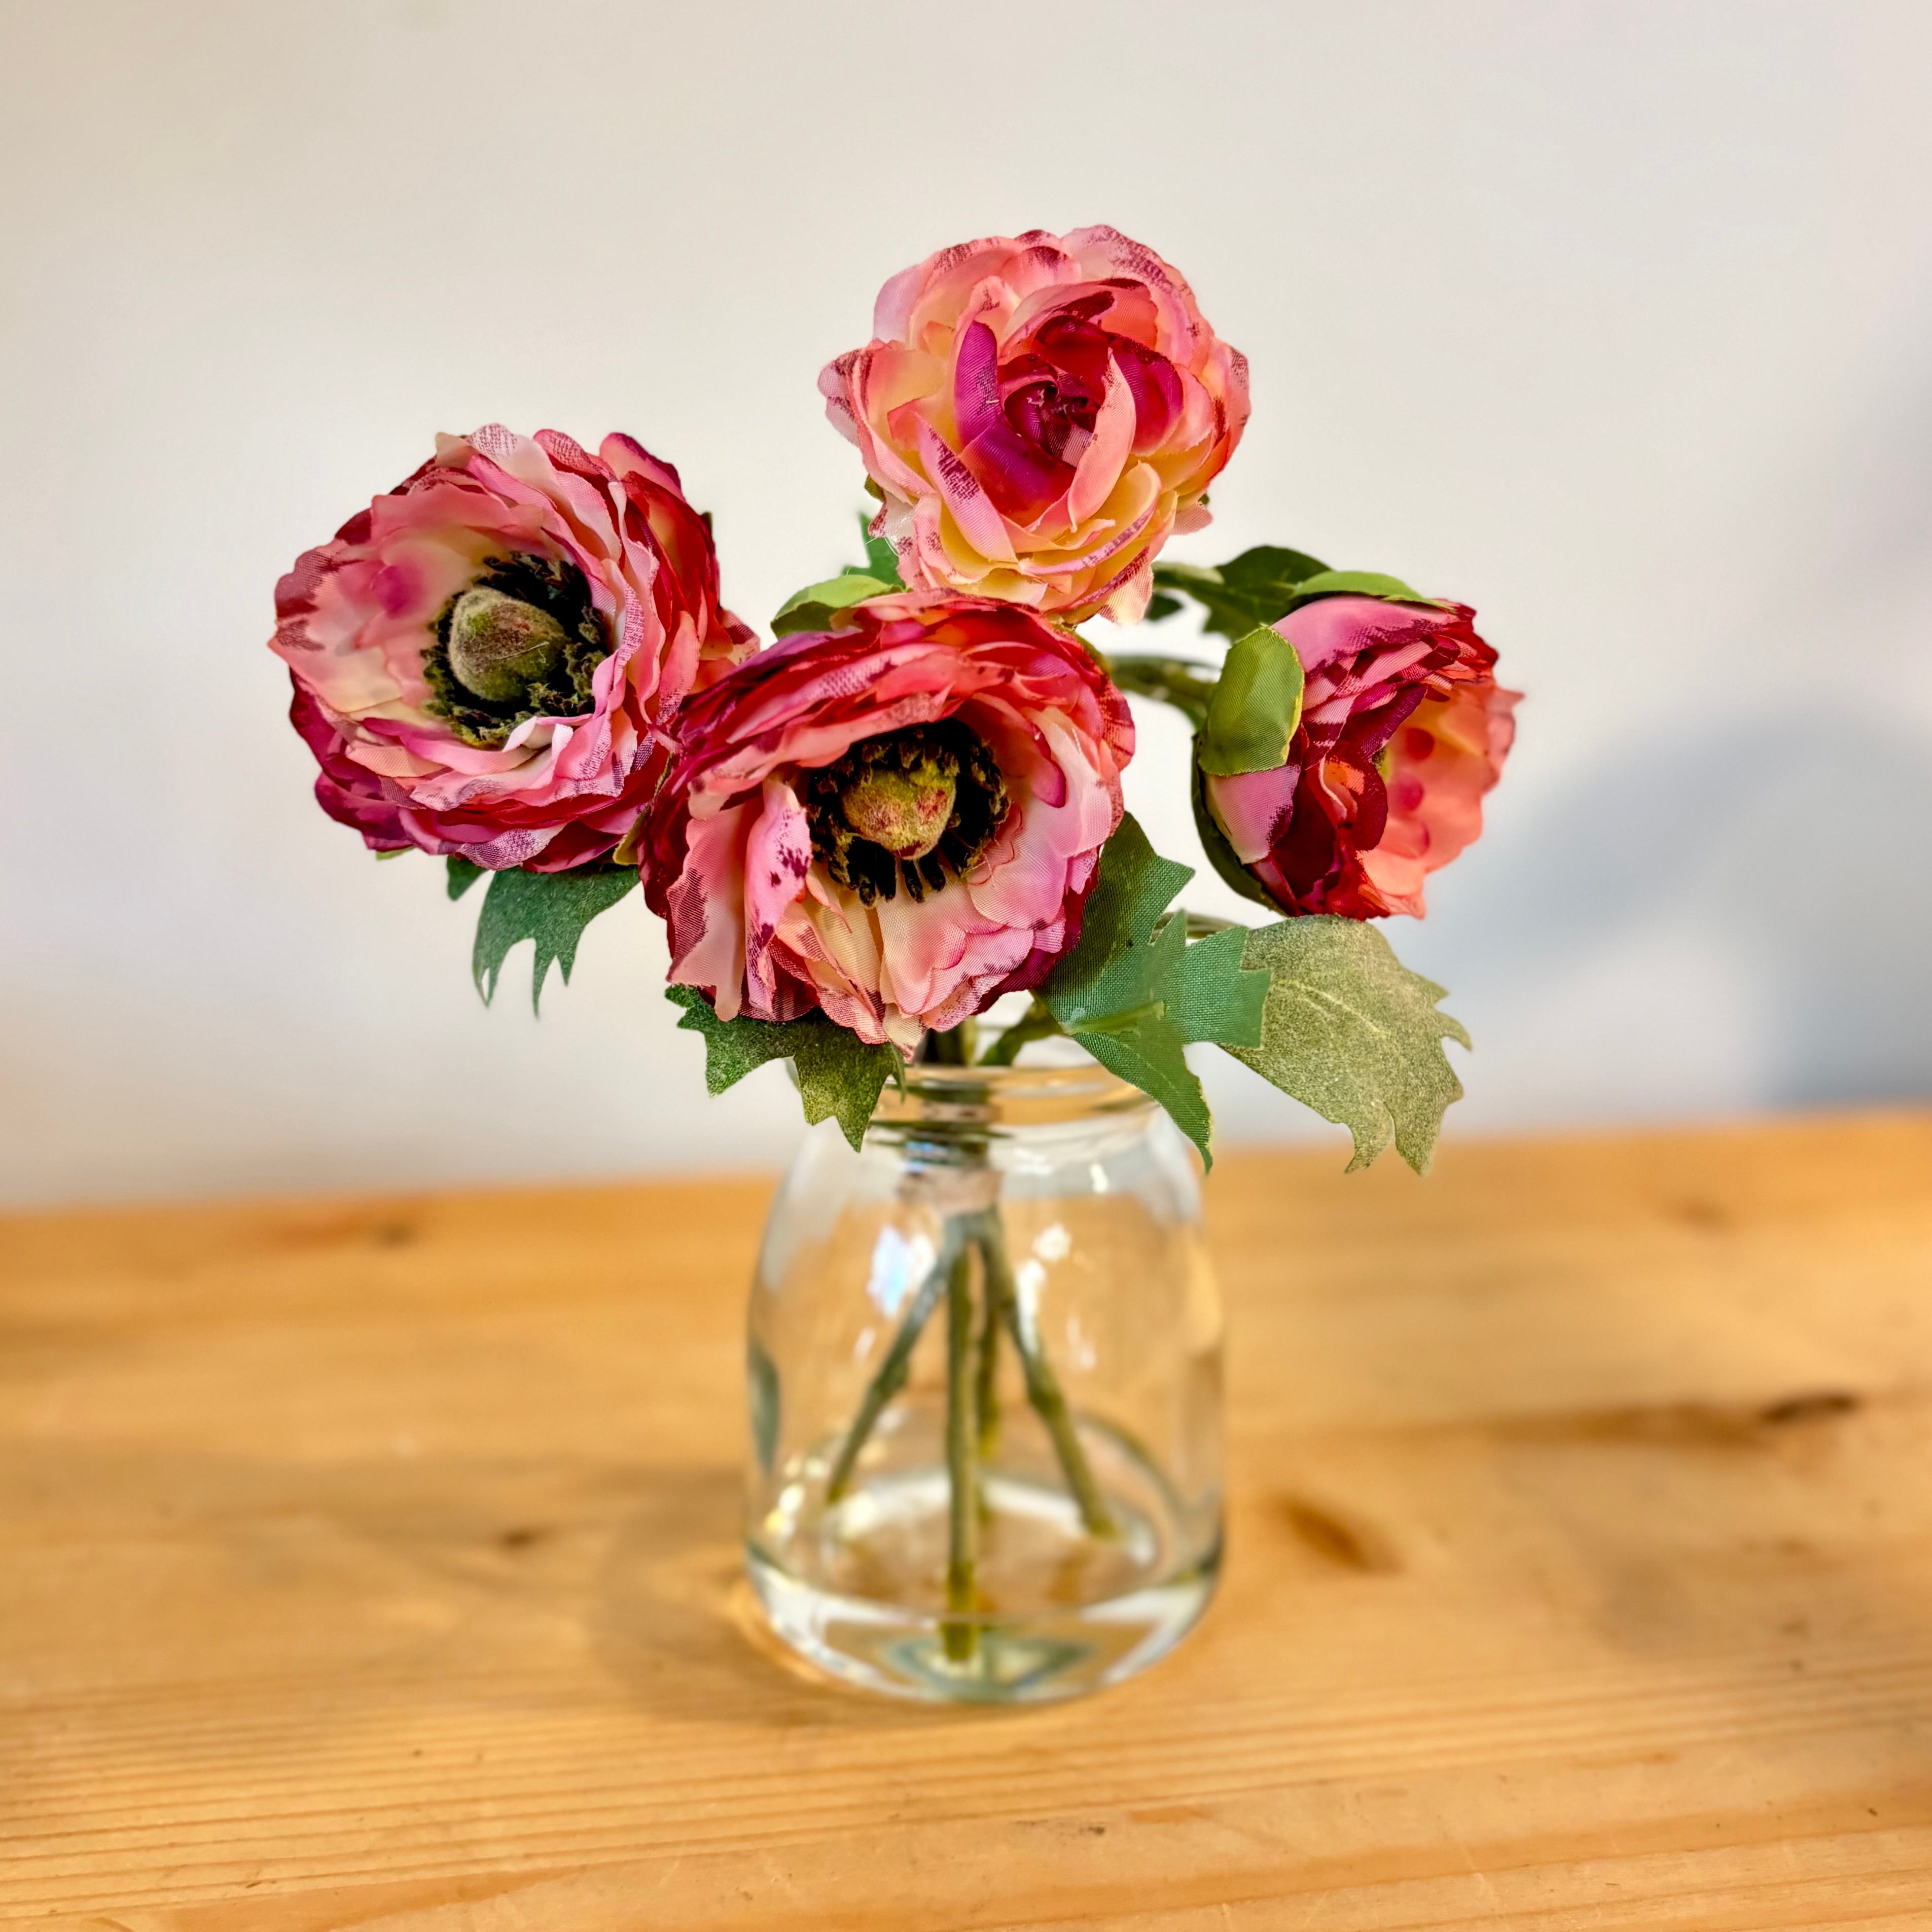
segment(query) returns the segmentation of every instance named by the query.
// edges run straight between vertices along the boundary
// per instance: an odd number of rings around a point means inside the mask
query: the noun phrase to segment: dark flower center
[[[1008,790],[997,762],[984,741],[956,718],[868,738],[850,748],[837,763],[804,772],[802,788],[814,856],[836,883],[856,892],[864,905],[894,898],[901,882],[916,904],[970,868],[991,842],[1009,808]]]
[[[1057,462],[1076,463],[1091,436],[1098,416],[1099,400],[1064,372],[1042,370],[1036,358],[1027,358],[1024,373],[1006,392],[1002,407],[1008,423],[1022,436]],[[1013,366],[1000,372],[1007,382],[1012,379]]]
[[[587,580],[574,566],[539,556],[520,554],[486,560],[472,583],[446,606],[434,624],[435,641],[425,652],[422,673],[433,693],[424,708],[448,722],[458,737],[478,748],[499,748],[520,723],[532,716],[580,717],[594,709],[593,674],[611,649],[603,621],[593,607]]]

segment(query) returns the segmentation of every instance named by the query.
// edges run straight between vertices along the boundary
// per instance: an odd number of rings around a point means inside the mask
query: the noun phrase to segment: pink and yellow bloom
[[[1123,698],[1076,639],[1020,608],[994,602],[908,592],[852,607],[836,631],[786,638],[692,698],[680,718],[681,752],[650,819],[644,869],[646,896],[668,924],[672,983],[701,988],[722,1018],[794,1019],[818,1010],[868,1042],[892,1042],[910,1057],[927,1028],[948,1029],[1007,991],[1036,986],[1075,941],[1101,848],[1122,817],[1120,775],[1132,752],[1132,727]]]
[[[707,527],[684,498],[676,471],[624,435],[607,436],[595,457],[554,430],[526,437],[492,424],[467,437],[440,436],[434,458],[300,560],[278,586],[274,650],[290,665],[296,692],[291,716],[322,767],[316,793],[324,808],[379,850],[416,847],[496,869],[562,870],[608,854],[635,825],[670,754],[664,723],[685,695],[750,652],[754,635],[719,603],[716,562]]]
[[[1256,885],[1285,911],[1367,918],[1397,913],[1424,915],[1424,881],[1480,835],[1482,797],[1496,782],[1513,740],[1517,694],[1500,688],[1493,677],[1496,654],[1474,631],[1472,610],[1337,595],[1296,608],[1273,627],[1294,646],[1306,676],[1301,718],[1282,766],[1237,776],[1200,776],[1213,820]]]
[[[894,544],[908,584],[1006,599],[1070,622],[1100,612],[1131,622],[1146,609],[1154,557],[1172,534],[1205,526],[1204,492],[1234,450],[1250,413],[1246,362],[1208,327],[1185,280],[1151,250],[1108,226],[1054,236],[1036,230],[1016,238],[991,238],[944,249],[887,282],[876,304],[873,341],[835,360],[820,376],[830,417],[856,444],[884,504],[872,528]]]

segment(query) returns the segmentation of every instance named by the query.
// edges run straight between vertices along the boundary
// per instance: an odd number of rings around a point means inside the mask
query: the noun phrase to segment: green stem
[[[1215,915],[1184,910],[1186,923],[1186,938],[1190,941],[1232,929],[1240,922]]]
[[[1070,1412],[1042,1346],[1028,1332],[997,1209],[988,1209],[981,1214],[974,1238],[982,1257],[988,1302],[998,1298],[1001,1318],[1019,1355],[1029,1400],[1047,1430],[1068,1486],[1089,1534],[1108,1538],[1118,1533],[1112,1514],[1087,1460]]]
[[[1057,1020],[1045,1004],[1036,998],[1021,1018],[997,1037],[982,1055],[979,1064],[983,1066],[1011,1066],[1024,1046],[1035,1040],[1057,1035],[1061,1030]]]
[[[1078,1033],[1106,1035],[1130,1032],[1143,1020],[1159,1020],[1165,1016],[1166,1008],[1165,1001],[1156,998],[1120,1011],[1076,1022]]]
[[[945,1598],[950,1616],[940,1626],[945,1654],[953,1662],[968,1662],[976,1650],[977,1629],[970,1618],[976,1607],[976,1562],[979,1525],[974,1377],[974,1312],[970,1251],[962,1246],[952,1263],[948,1278],[946,1450],[949,1484],[949,1537]]]
[[[1115,654],[1106,659],[1112,681],[1123,692],[1145,696],[1168,704],[1184,713],[1198,731],[1205,725],[1208,706],[1219,678],[1218,668],[1184,659],[1156,655]]]
[[[969,1018],[945,1031],[931,1031],[926,1036],[925,1058],[931,1064],[963,1066],[973,1064],[977,1029],[974,1020]]]
[[[868,1384],[837,1456],[826,1488],[827,1504],[837,1502],[848,1490],[859,1456],[888,1403],[904,1384],[914,1348],[950,1281],[964,1247],[964,1232],[958,1216],[946,1222],[939,1254],[921,1284],[885,1358]]]
[[[986,1264],[982,1248],[982,1299],[980,1333],[976,1366],[976,1412],[978,1448],[982,1462],[990,1460],[997,1451],[1000,1430],[1000,1404],[998,1384],[999,1345],[1003,1321],[1003,1297],[993,1270]]]

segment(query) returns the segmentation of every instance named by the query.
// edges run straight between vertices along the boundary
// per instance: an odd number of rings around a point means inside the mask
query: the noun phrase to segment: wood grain
[[[1084,1704],[1028,1714],[938,1713],[862,1700],[796,1676],[760,1641],[736,1575],[741,1304],[766,1190],[755,1182],[49,1216],[0,1222],[0,1917],[110,1932],[619,1932],[731,1927],[887,1932],[1096,1927],[1140,1932],[1932,1926],[1932,1119],[1896,1116],[1714,1132],[1451,1148],[1426,1185],[1391,1170],[1343,1180],[1333,1155],[1230,1156],[1216,1170],[1210,1209],[1232,1312],[1232,1559],[1220,1604],[1180,1652],[1133,1685]]]

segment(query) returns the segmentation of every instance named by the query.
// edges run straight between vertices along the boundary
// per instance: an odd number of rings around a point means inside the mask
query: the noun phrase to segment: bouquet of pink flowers
[[[755,1312],[747,1357],[754,1444],[750,1562],[774,1624],[794,1646],[852,1680],[926,1696],[1058,1696],[1138,1668],[1199,1613],[1219,1556],[1218,1360],[1116,1378],[1117,1407],[1141,1402],[1145,1430],[1067,1399],[1064,1372],[1099,1358],[1064,1310],[1053,1348],[1042,1315],[1044,1270],[1070,1251],[1073,1208],[1023,1246],[1000,1198],[1003,1164],[1042,1184],[987,1100],[1028,1047],[1058,1036],[1154,1099],[1208,1160],[1210,1116],[1185,1048],[1211,1043],[1352,1133],[1358,1166],[1390,1144],[1420,1171],[1459,1084],[1442,1043],[1467,1037],[1369,922],[1423,910],[1425,879],[1472,841],[1511,740],[1513,704],[1467,606],[1282,547],[1253,548],[1215,568],[1161,561],[1168,538],[1208,525],[1207,490],[1238,448],[1249,416],[1246,363],[1209,327],[1180,275],[1146,248],[1100,227],[950,247],[886,284],[868,343],[830,363],[819,382],[831,421],[858,446],[877,512],[862,524],[866,560],[791,597],[765,645],[722,603],[711,532],[669,466],[621,434],[591,452],[554,430],[440,438],[434,458],[302,559],[279,586],[274,647],[294,676],[294,721],[320,763],[319,800],[382,854],[416,848],[444,857],[452,898],[486,877],[473,968],[488,1000],[513,946],[532,942],[534,998],[554,961],[567,980],[584,927],[637,887],[668,930],[670,997],[704,1041],[713,1093],[770,1060],[790,1062],[808,1121],[835,1119],[862,1162],[887,1083],[897,1085],[876,1142],[911,1150],[845,1281],[846,1308],[782,1324],[822,1359],[780,1368]],[[1192,728],[1188,795],[1206,855],[1233,890],[1280,916],[1250,928],[1175,908],[1191,869],[1157,855],[1123,805],[1121,778],[1136,747],[1129,694],[1176,706]],[[1109,1332],[1155,1346],[1162,1319],[1123,1312],[1136,1282],[1148,1306],[1188,1306],[1203,1271],[1158,1258],[1160,1217],[1198,1214],[1193,1172],[1165,1129],[1168,1204],[1114,1248],[1128,1256]],[[1191,602],[1222,652],[1124,651],[1076,627],[1162,622]],[[946,1308],[943,1421],[907,1382],[922,1332]],[[1002,1428],[1001,1375],[1032,1412]],[[1098,1157],[1078,1166],[1091,1194],[1115,1194]],[[1188,1348],[1218,1350],[1217,1317],[1200,1316]]]
[[[1184,1048],[1212,1042],[1353,1134],[1358,1166],[1393,1143],[1419,1170],[1458,1086],[1441,1041],[1466,1036],[1366,921],[1422,910],[1425,878],[1472,841],[1511,740],[1513,704],[1467,607],[1281,547],[1253,548],[1216,568],[1159,561],[1169,537],[1208,525],[1207,490],[1238,447],[1250,415],[1246,360],[1212,331],[1183,278],[1150,250],[1105,226],[954,245],[892,278],[878,298],[872,341],[828,364],[819,381],[830,420],[857,446],[878,508],[864,530],[866,561],[789,599],[766,646],[722,603],[710,522],[685,500],[676,470],[621,434],[591,452],[554,430],[440,437],[434,457],[302,559],[278,588],[274,648],[292,673],[294,722],[320,764],[319,802],[381,854],[416,848],[446,858],[452,898],[487,876],[474,965],[487,998],[513,945],[532,940],[536,994],[554,960],[567,980],[584,927],[637,886],[668,929],[670,997],[705,1041],[713,1092],[771,1058],[792,1061],[809,1120],[833,1117],[856,1146],[886,1084],[918,1058],[1009,1064],[1030,1040],[1064,1034],[1157,1100],[1208,1159],[1210,1115]],[[1285,917],[1247,928],[1172,908],[1190,870],[1157,856],[1122,804],[1120,776],[1135,748],[1127,693],[1175,706],[1194,728],[1190,790],[1202,846],[1228,884]],[[1099,616],[1120,627],[1171,618],[1186,599],[1228,644],[1222,661],[1103,648],[1075,627]],[[1025,1012],[982,1045],[974,1021],[1005,994],[1030,994]]]

